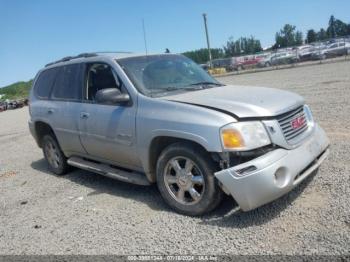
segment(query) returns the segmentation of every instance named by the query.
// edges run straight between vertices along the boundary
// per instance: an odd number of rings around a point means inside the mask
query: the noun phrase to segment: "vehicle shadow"
[[[127,183],[113,179],[91,172],[74,168],[67,174],[63,176],[58,176],[49,171],[48,164],[44,158],[39,160],[32,162],[31,167],[37,171],[63,179],[68,179],[72,182],[94,190],[92,192],[88,193],[86,197],[93,197],[100,194],[107,194],[128,199],[132,199],[136,201],[141,202],[148,205],[151,209],[159,211],[165,211],[172,212],[171,210],[162,199],[156,185],[146,186],[132,185],[134,184]]]
[[[264,224],[276,217],[294,201],[305,189],[317,173],[313,173],[296,188],[284,196],[268,204],[248,212],[243,212],[237,209],[237,205],[230,196],[225,196],[220,206],[208,214],[200,217],[198,221],[201,224],[223,227],[240,228],[245,228]],[[157,211],[176,212],[168,207],[161,197],[156,185],[144,186],[134,185],[116,180],[97,174],[87,171],[78,169],[74,169],[61,178],[68,179],[77,184],[93,189],[93,191],[87,194],[87,197],[92,197],[101,194],[108,194],[134,200],[146,204],[152,209]],[[31,167],[36,170],[57,177],[62,177],[56,175],[49,171],[47,162],[44,158],[36,161],[32,162]]]

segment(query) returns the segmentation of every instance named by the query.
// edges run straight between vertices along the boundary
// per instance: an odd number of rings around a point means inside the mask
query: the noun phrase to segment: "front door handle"
[[[89,117],[89,113],[85,112],[81,112],[80,117],[83,119],[87,119]]]
[[[49,108],[47,111],[48,114],[53,114],[54,113],[54,109],[53,108]]]

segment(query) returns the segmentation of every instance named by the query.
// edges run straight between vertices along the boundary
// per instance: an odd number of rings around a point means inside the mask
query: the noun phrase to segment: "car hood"
[[[304,103],[304,99],[300,96],[294,93],[277,89],[260,87],[226,85],[228,86],[224,86],[195,91],[161,97],[163,99],[206,107],[231,114],[238,118],[245,118],[268,117],[276,116],[282,114],[299,106]]]

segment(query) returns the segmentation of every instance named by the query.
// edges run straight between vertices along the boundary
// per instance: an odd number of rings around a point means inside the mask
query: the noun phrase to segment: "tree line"
[[[31,80],[27,81],[23,81],[12,84],[1,88],[0,90],[0,94],[5,95],[5,96],[0,99],[0,101],[3,100],[8,99],[23,98],[28,97],[30,88],[31,88],[33,81],[34,80]]]
[[[329,20],[327,29],[322,28],[318,31],[310,28],[306,33],[305,40],[302,32],[296,29],[295,25],[285,24],[281,30],[275,34],[275,42],[271,49],[290,47],[302,45],[304,43],[312,43],[325,40],[331,38],[346,36],[350,35],[350,23],[348,24],[336,18],[332,15]],[[260,41],[251,35],[250,37],[241,37],[235,40],[232,36],[222,48],[211,48],[212,59],[253,54],[263,50]],[[208,51],[205,47],[201,49],[184,52],[183,54],[198,63],[206,63],[209,59]]]

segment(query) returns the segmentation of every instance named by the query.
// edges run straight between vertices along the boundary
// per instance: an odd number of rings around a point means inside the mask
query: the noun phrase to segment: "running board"
[[[145,174],[131,171],[130,172],[112,167],[106,164],[98,163],[91,161],[78,157],[70,157],[67,162],[69,165],[73,166],[89,171],[93,172],[115,179],[125,182],[145,186],[150,184]]]

